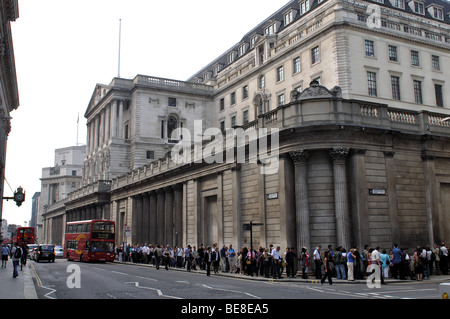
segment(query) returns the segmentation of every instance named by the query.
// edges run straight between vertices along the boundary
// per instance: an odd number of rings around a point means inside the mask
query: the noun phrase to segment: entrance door
[[[215,243],[219,243],[218,224],[217,199],[217,195],[206,197],[204,199],[204,242],[205,246],[211,246]]]

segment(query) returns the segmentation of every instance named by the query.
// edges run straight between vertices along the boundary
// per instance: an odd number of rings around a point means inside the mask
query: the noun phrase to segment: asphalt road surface
[[[264,300],[273,299],[287,300],[298,299],[343,299],[369,300],[392,299],[439,299],[439,283],[435,281],[407,282],[391,283],[380,288],[370,288],[364,284],[336,283],[331,286],[327,284],[274,281],[260,281],[213,275],[207,277],[205,272],[197,273],[193,272],[159,269],[128,264],[110,263],[103,264],[91,263],[71,262],[57,259],[55,263],[40,262],[42,263],[28,262],[33,274],[36,289],[39,299],[88,299],[93,300],[106,299],[139,299],[174,300],[207,300],[212,301],[237,300],[261,304]]]

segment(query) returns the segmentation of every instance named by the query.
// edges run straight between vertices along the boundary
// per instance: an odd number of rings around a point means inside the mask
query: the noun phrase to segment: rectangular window
[[[236,93],[234,92],[232,93],[231,94],[231,105],[235,105],[236,103]]]
[[[265,77],[266,76],[262,75],[258,78],[258,88],[260,89],[264,89],[265,87]]]
[[[220,124],[220,128],[222,132],[225,132],[225,121],[221,121]]]
[[[177,106],[176,99],[176,98],[169,97],[168,100],[168,106],[176,107]]]
[[[242,89],[242,98],[243,100],[248,98],[249,96],[249,90],[248,85],[245,85]]]
[[[433,55],[432,56],[432,66],[433,70],[438,71],[440,70],[440,60],[439,56]]]
[[[278,106],[283,106],[285,102],[285,96],[284,94],[280,94],[279,96],[278,94]]]
[[[220,111],[224,110],[225,106],[225,101],[223,97],[221,100],[220,98]]]
[[[311,58],[312,64],[318,63],[320,60],[320,56],[319,47],[317,46],[311,49]]]
[[[300,14],[302,15],[306,13],[309,9],[309,0],[304,0],[306,1],[302,1],[300,5]]]
[[[249,121],[249,116],[248,118],[249,113],[248,115],[248,110],[245,110],[243,113],[243,124],[247,124]]]
[[[278,68],[277,69],[277,82],[280,82],[284,80],[284,67],[282,66]]]
[[[146,159],[154,159],[154,151],[147,151],[146,154]]]
[[[368,57],[374,57],[374,42],[370,40],[365,40],[365,55]]]
[[[77,175],[77,171],[76,170],[72,170],[72,176],[76,176]]]
[[[391,76],[391,77],[392,95],[394,100],[401,100],[400,91],[400,85],[399,81],[400,81],[399,77],[395,76]]]
[[[423,101],[422,96],[421,81],[415,80],[413,82],[414,92],[415,102],[419,104],[422,104]]]
[[[435,89],[436,105],[440,107],[442,107],[444,106],[443,102],[442,85],[439,84],[435,84]]]
[[[397,51],[397,47],[395,46],[389,45],[389,60],[395,62],[399,61],[398,60]]]
[[[441,20],[443,20],[443,10],[439,8],[433,8],[433,14],[434,18]]]
[[[236,116],[232,116],[231,119],[231,127],[235,127],[236,125]]]
[[[419,2],[416,2],[415,0],[414,5],[414,10],[415,12],[420,14],[424,14],[424,4]]]
[[[284,24],[285,26],[289,24],[293,21],[293,11],[291,11],[287,13],[284,16]]]
[[[377,73],[368,71],[367,73],[368,81],[368,92],[369,96],[377,96],[377,89],[376,78],[376,74]]]
[[[404,9],[405,7],[405,1],[403,0],[394,0],[393,2],[393,6],[399,8]]]
[[[293,60],[293,73],[295,74],[301,72],[301,62],[300,57],[298,57]]]
[[[412,50],[411,51],[411,64],[414,66],[420,66],[419,53],[418,51]]]

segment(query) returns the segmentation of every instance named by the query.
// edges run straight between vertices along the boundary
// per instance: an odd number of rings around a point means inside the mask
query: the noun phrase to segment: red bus
[[[108,262],[114,262],[115,230],[115,222],[108,220],[85,220],[83,221],[79,221],[67,222],[66,226],[65,241],[64,256],[69,260]]]
[[[20,227],[16,229],[16,235],[14,238],[15,242],[18,242],[20,246],[21,245],[25,243],[26,244],[35,244],[35,228],[33,227]]]

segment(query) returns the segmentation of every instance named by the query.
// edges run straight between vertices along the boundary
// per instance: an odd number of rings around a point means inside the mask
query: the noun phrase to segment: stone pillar
[[[351,232],[349,220],[348,190],[347,187],[346,162],[349,152],[349,148],[334,148],[329,152],[333,162],[334,180],[335,209],[336,227],[336,234],[337,246],[340,245],[347,248],[351,248]]]
[[[164,234],[165,218],[165,194],[163,189],[158,189],[157,192],[157,217],[156,226],[157,232],[156,243],[154,244],[164,244],[164,240],[165,238]]]
[[[132,213],[136,215],[135,222],[136,220],[136,229],[135,227],[136,233],[136,237],[135,235],[136,240],[136,244],[142,245],[143,243],[143,196],[141,195],[137,195],[136,197],[135,195],[136,206],[136,210]]]
[[[116,137],[117,135],[117,116],[118,100],[114,100],[112,103],[111,118],[111,137]]]
[[[178,184],[174,186],[174,214],[175,238],[174,245],[178,245],[182,244],[183,234],[183,222],[182,218],[183,214],[183,188],[182,184]]]
[[[119,118],[118,129],[119,129],[118,133],[118,137],[123,138],[124,138],[123,129],[123,106],[124,102],[125,101],[121,100],[119,102]]]
[[[151,191],[149,194],[149,208],[150,222],[149,229],[150,243],[154,245],[155,244],[157,243],[157,195],[155,191]]]
[[[105,112],[105,141],[107,141],[110,139],[111,135],[110,129],[111,121],[111,104],[110,104],[106,107]]]
[[[104,219],[103,214],[103,205],[97,204],[95,207],[95,219]]]
[[[297,244],[298,251],[300,251],[302,247],[306,247],[310,252],[312,249],[311,245],[310,222],[310,217],[308,193],[307,180],[307,160],[309,156],[309,151],[294,151],[289,153],[290,156],[294,164],[295,170],[295,200],[296,218]]]
[[[91,136],[91,123],[87,123],[87,129],[86,142],[87,154],[90,154],[91,150],[91,146],[90,144],[91,138],[90,134]]]
[[[149,193],[144,193],[143,196],[143,220],[142,225],[143,223],[142,234],[142,243],[149,243],[150,239],[149,233],[150,231],[150,208]]]
[[[174,236],[173,207],[173,200],[174,196],[173,189],[171,186],[165,188],[165,228],[164,226],[165,232],[165,240],[164,244],[173,246],[174,241],[173,234]]]

